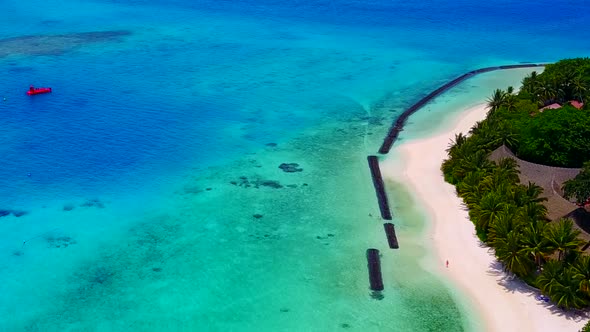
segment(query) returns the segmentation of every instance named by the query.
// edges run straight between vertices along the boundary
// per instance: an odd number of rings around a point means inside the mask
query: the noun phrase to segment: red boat
[[[32,84],[27,92],[28,95],[34,95],[48,93],[52,92],[52,89],[47,87],[35,88]]]

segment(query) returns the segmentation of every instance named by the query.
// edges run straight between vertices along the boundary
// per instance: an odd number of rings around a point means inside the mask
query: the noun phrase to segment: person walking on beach
[[[446,260],[446,268],[450,267],[449,266],[449,262],[450,261]]]

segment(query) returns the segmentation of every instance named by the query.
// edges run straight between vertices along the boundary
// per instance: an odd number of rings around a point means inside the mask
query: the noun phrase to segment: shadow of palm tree
[[[501,262],[494,260],[489,266],[487,273],[488,275],[496,277],[498,284],[508,293],[515,293],[522,294],[531,298],[538,299],[542,294],[540,290],[529,285],[512,273],[505,271],[504,266]],[[571,320],[578,322],[589,318],[589,310],[578,310],[574,309],[566,310],[557,306],[551,302],[546,302],[542,300],[537,300],[538,305],[542,306],[548,310],[552,314]]]

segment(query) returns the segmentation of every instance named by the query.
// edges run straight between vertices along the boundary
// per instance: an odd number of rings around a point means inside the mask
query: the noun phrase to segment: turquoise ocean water
[[[0,0],[0,99],[0,202],[0,331],[32,331],[457,331],[477,329],[481,321],[458,292],[420,263],[430,252],[422,238],[427,221],[401,184],[390,184],[397,226],[404,240],[402,251],[387,252],[374,193],[366,165],[366,155],[375,153],[395,116],[424,94],[466,71],[492,65],[548,61],[590,54],[585,27],[590,21],[590,5],[583,2],[512,1],[423,1],[417,4],[399,1],[279,1],[271,0],[249,1],[21,1]],[[518,83],[525,70],[489,74],[467,81],[412,118],[405,137],[418,137],[440,127],[458,108],[478,102],[494,87]],[[369,246],[383,250],[385,292],[378,299],[369,292],[364,252]],[[54,93],[30,98],[24,94],[30,84],[52,86]],[[277,167],[282,163],[298,163],[302,171],[287,174]]]

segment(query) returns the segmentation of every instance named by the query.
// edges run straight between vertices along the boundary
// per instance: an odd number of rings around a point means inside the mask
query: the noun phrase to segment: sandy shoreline
[[[415,200],[428,215],[432,223],[428,235],[435,252],[435,258],[441,264],[435,264],[439,273],[447,275],[451,282],[469,297],[469,304],[483,317],[486,331],[567,331],[576,332],[585,324],[586,319],[568,316],[553,306],[545,304],[535,299],[537,292],[520,281],[515,281],[505,274],[493,255],[486,247],[482,247],[475,234],[475,230],[453,186],[445,182],[439,167],[446,156],[446,148],[455,134],[460,132],[467,133],[471,126],[486,116],[486,105],[482,104],[465,110],[448,130],[430,137],[405,142],[395,146],[391,153],[396,158],[389,158],[380,163],[384,177],[400,182],[409,188]],[[445,268],[444,263],[449,259],[449,267]]]

